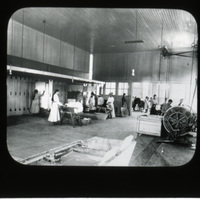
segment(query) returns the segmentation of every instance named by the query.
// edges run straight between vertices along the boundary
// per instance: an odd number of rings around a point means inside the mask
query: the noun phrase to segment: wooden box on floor
[[[150,135],[155,136],[159,136],[160,138],[161,134],[161,130],[162,122],[163,117],[162,116],[154,115],[142,115],[137,118],[137,133],[142,134]]]

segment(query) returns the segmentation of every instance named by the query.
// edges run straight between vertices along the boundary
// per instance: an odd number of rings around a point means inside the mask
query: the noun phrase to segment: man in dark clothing
[[[173,101],[170,99],[169,98],[168,102],[163,104],[162,107],[161,111],[161,115],[164,115],[168,109],[172,107],[171,105]]]
[[[122,99],[122,101],[121,114],[122,117],[128,116],[129,112],[128,111],[127,105],[127,101],[125,96],[127,95],[124,93]]]

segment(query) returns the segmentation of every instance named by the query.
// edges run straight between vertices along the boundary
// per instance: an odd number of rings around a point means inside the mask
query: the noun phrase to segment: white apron
[[[107,104],[110,103],[112,110],[111,115],[112,113],[112,118],[116,117],[115,116],[115,112],[114,103],[114,97],[108,97]]]
[[[60,103],[59,98],[57,94],[54,94],[54,101],[52,103],[50,112],[49,116],[48,121],[52,122],[56,122],[60,121],[60,116],[59,105],[62,105],[62,103]]]

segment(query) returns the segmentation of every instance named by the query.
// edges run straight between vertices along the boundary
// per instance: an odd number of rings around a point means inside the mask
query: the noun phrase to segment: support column
[[[133,85],[132,81],[129,81],[129,97],[130,95],[129,104],[129,113],[131,117],[132,115],[132,98],[133,94],[132,89],[133,89]]]
[[[52,103],[51,99],[53,94],[53,80],[49,80],[49,86],[48,93],[49,97],[48,102],[48,109],[52,108],[51,107],[51,103]]]

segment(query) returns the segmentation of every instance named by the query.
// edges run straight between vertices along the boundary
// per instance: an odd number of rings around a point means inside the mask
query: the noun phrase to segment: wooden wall
[[[67,103],[68,88],[69,86],[66,82],[62,81],[54,81],[53,84],[53,91],[55,91],[55,89],[59,89],[59,98],[60,102],[64,103],[63,104]]]
[[[28,114],[29,113],[30,105],[31,105],[33,92],[35,88],[35,83],[33,79],[33,78],[28,77],[16,76],[7,76],[7,116],[14,115]]]
[[[129,102],[129,108],[131,111],[131,101],[132,103],[131,92],[132,91],[131,84],[133,82],[147,82],[152,83],[153,87],[151,92],[153,92],[152,95],[156,93],[156,87],[159,80],[162,83],[167,83],[171,85],[176,84],[183,83],[187,85],[187,94],[189,98],[187,100],[189,103],[193,92],[193,86],[197,77],[197,58],[193,59],[189,57],[172,56],[168,58],[160,59],[160,51],[153,51],[151,52],[122,53],[106,54],[94,54],[94,64],[93,75],[94,79],[101,80],[107,82],[116,82],[118,85],[118,82],[129,82],[129,90],[127,98]],[[121,102],[121,97],[117,93],[114,95],[115,101],[115,105],[117,108],[119,115]],[[159,102],[163,102],[164,97],[162,97],[158,94],[156,95],[159,96]],[[131,75],[133,69],[135,69],[135,76]],[[106,100],[109,96],[104,94],[104,97]]]
[[[169,80],[167,81],[184,82],[190,82],[191,73],[192,67],[192,62],[194,62],[193,69],[193,77],[197,72],[197,65],[196,60],[192,60],[192,58],[173,56],[169,58],[163,59],[160,60],[160,51],[153,51],[151,52],[146,52],[126,53],[104,54],[94,54],[94,67],[93,71],[94,71],[93,77],[96,79],[106,81],[124,81],[141,82],[145,81],[150,82],[159,81],[164,81]],[[131,76],[132,69],[135,69],[135,77]]]
[[[36,82],[45,82],[48,86],[49,80],[45,77],[43,78],[33,77],[23,74],[15,74],[13,75],[7,75],[7,116],[19,115],[28,114],[31,106],[32,101],[33,93],[35,89]],[[69,84],[63,80],[52,79],[53,87],[52,89],[45,90],[46,95],[51,99],[52,93],[53,93],[55,89],[59,89],[59,99],[64,105],[67,101],[68,88]],[[50,99],[50,103],[51,105],[51,101]],[[50,109],[50,104],[49,107]]]
[[[38,31],[25,26],[11,19],[8,25],[7,52],[8,58],[7,60],[8,64],[21,67],[41,70],[64,74],[85,78],[89,78],[89,58],[90,54],[86,51],[69,44],[56,39]],[[33,92],[35,88],[35,82],[38,81],[38,78],[33,76],[31,77],[25,74],[15,75],[7,75],[7,116],[14,115],[28,114],[31,105],[32,97]],[[55,80],[53,83],[53,89],[60,89],[60,99],[62,103],[67,103],[67,94],[68,84],[64,80],[62,81]],[[39,81],[48,81],[48,77],[42,79]]]
[[[89,73],[89,52],[82,49],[78,48],[73,45],[66,43],[35,30],[25,26],[11,19],[8,26],[8,37],[7,54],[10,55],[28,60],[31,60],[51,65],[56,67],[60,67],[81,72]],[[27,66],[22,66],[25,67]]]

